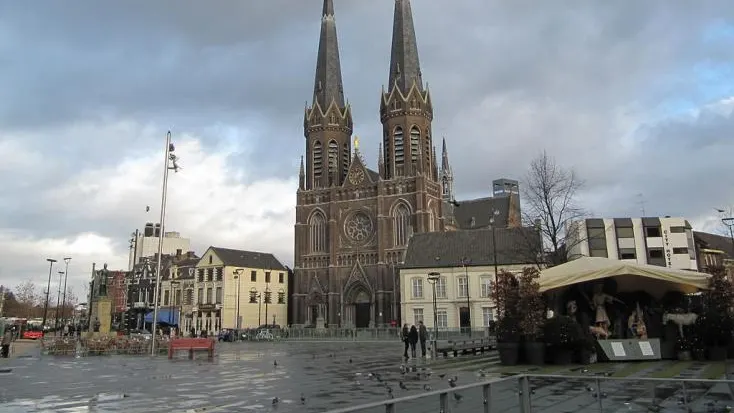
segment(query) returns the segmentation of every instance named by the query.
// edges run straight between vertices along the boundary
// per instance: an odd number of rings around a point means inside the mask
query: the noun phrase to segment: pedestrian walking
[[[415,325],[413,325],[410,330],[409,333],[409,340],[411,351],[412,357],[416,359],[416,345],[418,341],[419,337],[418,331]]]
[[[426,356],[426,346],[427,334],[427,330],[422,320],[420,322],[419,320],[418,335],[421,349],[422,357],[425,358]]]
[[[406,360],[409,356],[408,354],[409,344],[410,346],[409,335],[410,331],[407,322],[403,327],[401,333],[401,338],[404,343],[404,356],[403,356]]]
[[[6,329],[3,336],[1,346],[1,352],[2,358],[9,358],[10,351],[10,347],[13,340],[13,331],[10,329]]]

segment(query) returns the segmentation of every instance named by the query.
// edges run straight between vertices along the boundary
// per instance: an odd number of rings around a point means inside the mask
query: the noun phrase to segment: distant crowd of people
[[[426,356],[426,341],[428,337],[427,329],[421,320],[419,321],[418,326],[412,325],[410,328],[406,322],[403,327],[401,333],[401,338],[404,343],[404,358],[407,359],[409,358],[408,350],[410,349],[412,358],[416,358],[416,347],[418,343],[420,343],[421,351],[421,355],[424,359]]]

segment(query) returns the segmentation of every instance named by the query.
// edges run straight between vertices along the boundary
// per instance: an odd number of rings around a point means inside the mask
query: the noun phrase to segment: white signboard
[[[640,349],[643,356],[654,356],[654,352],[652,347],[649,341],[641,341],[638,343]]]
[[[666,266],[669,268],[673,267],[672,266],[672,249],[670,244],[669,233],[669,232],[666,228],[663,232],[663,241],[664,251],[666,262]]]
[[[626,355],[622,342],[611,342],[611,346],[613,353],[615,357],[625,357]]]

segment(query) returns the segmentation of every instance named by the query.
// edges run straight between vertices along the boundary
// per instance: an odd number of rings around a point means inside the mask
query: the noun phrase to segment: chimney
[[[146,237],[150,237],[154,236],[154,224],[149,222],[145,224],[144,232],[144,236]]]
[[[160,237],[161,235],[161,227],[159,223],[157,224],[155,224],[155,228],[154,235],[156,237]]]
[[[177,249],[176,252],[176,257],[179,258],[181,257],[182,253],[182,249]]]
[[[195,256],[195,252],[193,251],[187,251],[186,256],[187,254],[187,258],[189,258],[193,259]]]

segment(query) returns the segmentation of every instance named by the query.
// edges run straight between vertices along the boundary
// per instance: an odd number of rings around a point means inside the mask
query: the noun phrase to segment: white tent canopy
[[[546,269],[541,272],[539,281],[540,291],[544,292],[581,283],[613,277],[618,284],[620,291],[636,291],[641,290],[653,293],[663,293],[669,291],[679,291],[685,293],[691,293],[707,288],[709,275],[704,273],[669,268],[651,265],[645,265],[598,257],[583,257],[564,264]]]

